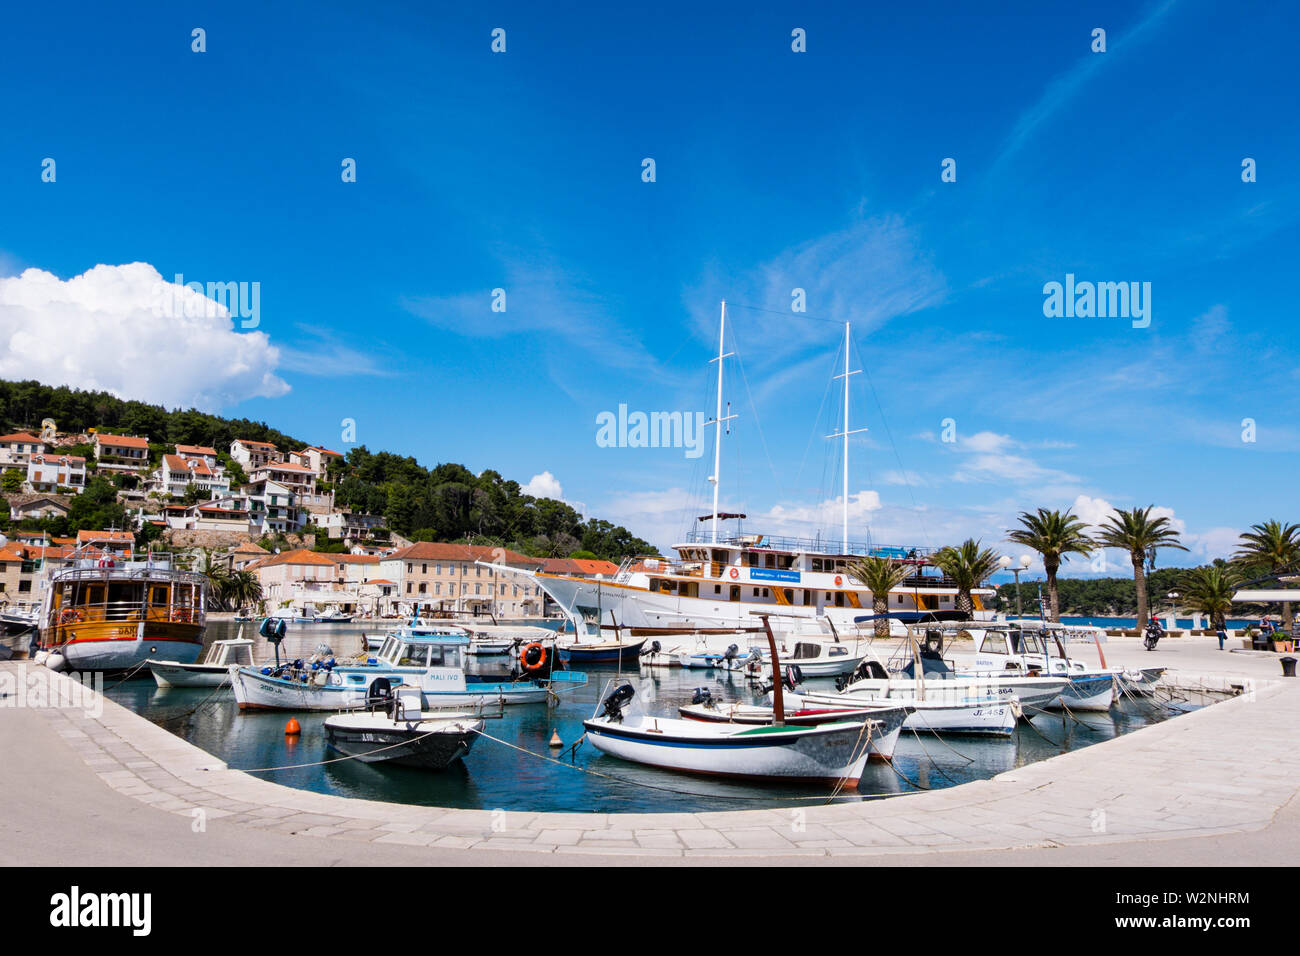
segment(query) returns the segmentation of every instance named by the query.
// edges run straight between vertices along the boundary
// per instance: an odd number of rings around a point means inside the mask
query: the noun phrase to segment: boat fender
[[[46,667],[54,671],[60,671],[66,666],[66,660],[64,655],[58,652],[52,652],[47,657],[45,663]]]
[[[272,667],[266,666],[261,669],[261,675],[268,676],[272,675],[273,671]]]

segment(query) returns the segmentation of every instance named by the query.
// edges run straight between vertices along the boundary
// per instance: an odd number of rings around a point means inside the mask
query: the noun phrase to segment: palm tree
[[[208,589],[208,604],[210,609],[226,610],[225,593],[226,580],[229,575],[227,568],[219,562],[211,549],[200,547],[191,552],[190,569],[207,577]]]
[[[1179,581],[1179,588],[1188,607],[1209,617],[1211,625],[1216,629],[1226,627],[1226,616],[1232,607],[1232,597],[1242,581],[1241,574],[1234,568],[1211,565],[1189,570]]]
[[[911,568],[883,557],[871,556],[852,561],[846,567],[846,574],[869,590],[872,595],[875,637],[880,638],[888,637],[889,632],[888,609],[888,599],[890,592],[908,576]]]
[[[1042,556],[1049,596],[1051,621],[1059,621],[1060,614],[1057,575],[1062,561],[1072,554],[1089,555],[1097,545],[1086,533],[1086,524],[1069,511],[1051,511],[1039,508],[1034,515],[1023,511],[1019,517],[1022,527],[1008,531],[1007,539],[1036,551]]]
[[[1132,563],[1137,597],[1137,626],[1139,630],[1147,625],[1149,608],[1145,571],[1148,560],[1153,568],[1156,550],[1162,547],[1189,550],[1179,543],[1179,533],[1170,526],[1170,520],[1167,516],[1151,517],[1154,506],[1144,508],[1116,509],[1102,526],[1096,540],[1098,544],[1126,551]]]
[[[1276,575],[1291,568],[1300,558],[1300,526],[1271,520],[1261,524],[1252,525],[1251,530],[1241,535],[1239,550],[1233,555],[1233,559],[1241,568],[1260,567],[1270,575]],[[1282,602],[1283,626],[1288,634],[1292,633],[1293,615],[1291,602]]]
[[[975,610],[971,592],[977,588],[999,568],[999,557],[992,549],[981,548],[979,540],[968,539],[957,547],[947,546],[930,556],[929,561],[953,580],[957,587],[956,610],[970,618]]]
[[[229,574],[223,583],[223,599],[228,606],[236,609],[247,606],[251,607],[262,599],[262,590],[260,581],[254,572],[247,570],[240,570]]]

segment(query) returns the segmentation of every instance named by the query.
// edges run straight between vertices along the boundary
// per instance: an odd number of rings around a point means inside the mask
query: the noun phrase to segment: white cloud
[[[275,373],[280,354],[262,331],[239,332],[225,306],[165,282],[153,266],[138,262],[124,265],[99,265],[66,281],[40,269],[30,268],[17,277],[0,279],[0,378],[36,379],[48,384],[109,391],[121,397],[175,406],[223,407],[253,397],[277,397],[290,389]],[[166,290],[174,290],[178,300],[201,308],[169,309],[160,306]]]
[[[548,498],[563,502],[563,490],[561,484],[550,471],[545,471],[532,477],[521,489],[521,493],[537,498]]]

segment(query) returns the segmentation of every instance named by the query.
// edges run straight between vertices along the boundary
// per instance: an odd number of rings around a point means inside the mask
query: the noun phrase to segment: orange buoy
[[[553,748],[558,748],[563,747],[563,743],[558,734],[557,730],[553,728],[553,735],[549,742],[549,746]]]
[[[300,734],[301,730],[300,726],[297,720],[291,717],[287,723],[284,731],[286,736],[295,736]]]

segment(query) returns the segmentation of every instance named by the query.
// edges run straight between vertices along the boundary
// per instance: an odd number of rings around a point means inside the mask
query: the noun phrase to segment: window
[[[428,567],[427,563],[422,564],[421,574],[428,574]]]
[[[418,591],[422,594],[427,593],[427,587],[426,583],[422,582],[419,585]]]
[[[406,582],[406,593],[412,593],[412,585],[410,582]]]

